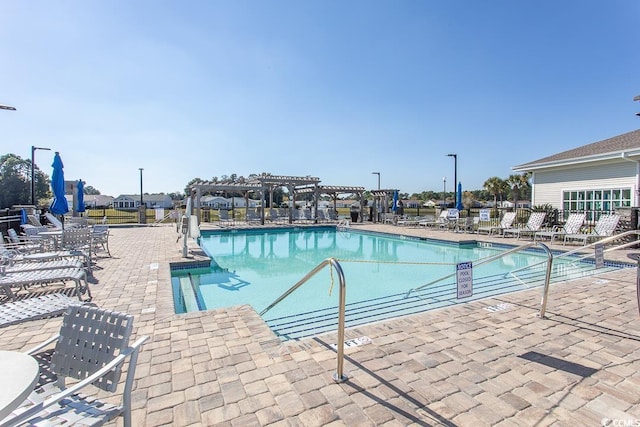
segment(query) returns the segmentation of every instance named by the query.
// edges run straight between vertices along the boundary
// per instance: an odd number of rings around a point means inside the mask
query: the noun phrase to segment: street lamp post
[[[380,184],[380,172],[373,172],[371,173],[377,175],[378,181],[377,189],[379,190],[381,189]]]
[[[443,177],[443,202],[442,204],[443,210],[446,206],[446,177],[447,176]]]
[[[457,154],[448,154],[447,156],[453,157],[454,159],[454,206],[457,202],[457,182],[458,184],[457,175]]]
[[[50,150],[50,148],[43,147],[39,147],[31,146],[31,203],[34,207],[36,205],[35,200],[35,151],[38,150]]]
[[[143,168],[139,168],[140,174],[140,207],[143,207],[144,204],[143,199],[143,176],[142,171],[143,173]]]
[[[374,223],[377,222],[378,211],[378,207],[376,201],[378,196],[379,197],[381,196],[379,195],[375,197],[374,196],[373,215],[374,216],[373,221]],[[380,190],[380,172],[372,172],[372,174],[377,175],[378,180],[377,183],[377,189]]]

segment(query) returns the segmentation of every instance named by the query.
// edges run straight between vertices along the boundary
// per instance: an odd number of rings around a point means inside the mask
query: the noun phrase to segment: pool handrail
[[[488,257],[472,264],[475,266],[482,265],[499,259],[507,255],[535,246],[541,246],[547,255],[547,268],[545,276],[545,281],[541,303],[539,317],[544,318],[544,314],[546,309],[553,259],[553,255],[548,246],[540,242],[531,242],[513,248],[490,257]],[[409,297],[411,292],[418,291],[426,287],[455,276],[458,273],[454,272],[422,285],[416,288],[414,288],[408,291],[405,297]]]
[[[285,292],[266,308],[259,313],[261,317],[305,283],[321,270],[328,265],[334,268],[338,274],[339,286],[339,312],[338,321],[337,358],[337,369],[333,376],[334,381],[339,383],[347,381],[348,377],[343,373],[344,361],[344,337],[345,321],[346,299],[346,283],[343,270],[336,258],[327,258],[320,263],[295,284]]]

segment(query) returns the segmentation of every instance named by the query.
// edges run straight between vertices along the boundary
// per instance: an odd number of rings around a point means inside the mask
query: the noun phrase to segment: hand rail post
[[[340,287],[339,292],[339,307],[337,347],[337,367],[336,372],[333,376],[334,381],[338,383],[344,382],[348,380],[348,377],[343,373],[344,363],[344,336],[345,322],[346,300],[346,284],[343,271],[339,263],[334,258],[330,258],[329,261],[331,265],[335,268],[338,274]]]
[[[545,282],[541,302],[541,306],[539,314],[539,318],[546,319],[545,315],[549,289],[550,285],[550,281],[552,269],[553,255],[549,248],[544,244],[540,242],[537,242],[537,245],[541,246],[547,253],[548,258],[547,267],[545,278]]]

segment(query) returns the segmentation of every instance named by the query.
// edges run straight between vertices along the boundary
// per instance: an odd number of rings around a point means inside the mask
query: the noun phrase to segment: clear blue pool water
[[[505,250],[506,246],[493,246],[472,241],[463,244],[355,231],[340,231],[333,227],[292,229],[228,230],[203,234],[199,245],[212,259],[212,268],[172,272],[172,279],[176,313],[250,304],[257,312],[261,311],[327,257],[337,258],[343,268],[347,285],[347,304],[351,314],[348,324],[354,325],[412,313],[470,300],[524,289],[542,284],[546,267],[546,252],[535,250],[508,255],[495,262],[473,268],[474,296],[457,301],[455,277],[429,286],[420,292],[408,292],[435,279],[455,272],[456,263],[469,261],[476,262]],[[309,324],[301,336],[318,333],[317,323],[335,323],[339,285],[337,275],[326,268],[264,316],[277,332],[278,324]],[[594,263],[563,260],[554,263],[553,281],[594,274]],[[511,271],[527,266],[533,266],[520,272],[517,280],[507,274]]]

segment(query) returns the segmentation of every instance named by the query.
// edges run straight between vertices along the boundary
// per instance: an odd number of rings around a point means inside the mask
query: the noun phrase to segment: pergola
[[[380,212],[383,213],[388,213],[389,207],[389,200],[393,198],[393,195],[396,189],[383,189],[379,190],[371,190],[370,192],[373,197],[373,210],[374,214],[373,218],[373,222],[377,222],[378,218],[376,218],[377,207],[379,206],[381,207]]]
[[[267,190],[272,197],[273,192],[272,190],[279,187],[286,187],[292,199],[292,205],[295,206],[295,198],[299,188],[318,188],[319,178],[310,176],[302,177],[273,175],[265,173],[252,178],[245,183],[230,183],[198,182],[191,185],[191,197],[195,197],[196,201],[198,222],[201,223],[201,206],[200,199],[203,193],[235,192],[244,194],[245,200],[248,200],[248,192],[255,192],[259,193],[263,208],[260,214],[261,220],[261,224],[264,225],[265,219],[265,208],[266,204],[265,195]],[[293,222],[292,211],[290,208],[289,213],[289,223]],[[269,205],[272,206],[272,198]]]
[[[296,190],[298,194],[313,193],[314,205],[315,212],[313,216],[317,218],[318,203],[320,195],[324,194],[329,195],[332,197],[334,205],[334,210],[337,210],[337,196],[340,194],[355,194],[359,200],[361,213],[363,209],[363,198],[362,196],[365,190],[364,187],[344,186],[324,186],[316,185],[312,187],[304,187]],[[362,216],[361,214],[358,221],[362,222]]]

